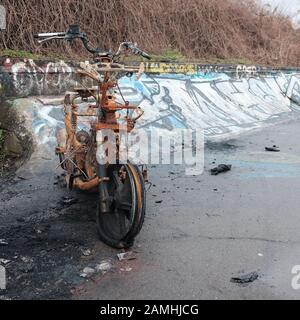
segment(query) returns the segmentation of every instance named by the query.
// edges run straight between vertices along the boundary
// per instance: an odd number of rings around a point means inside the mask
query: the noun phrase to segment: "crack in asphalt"
[[[257,241],[273,243],[288,244],[300,244],[300,239],[299,241],[289,240],[281,240],[271,239],[259,237],[238,237],[230,236],[220,237],[214,236],[194,235],[189,235],[185,233],[183,234],[173,235],[169,238],[172,240],[187,238],[191,239],[192,238],[198,239],[215,240],[223,240],[234,241],[239,240],[244,241],[242,240],[249,241]],[[166,240],[170,237],[164,237],[162,238],[156,238],[155,240],[159,241],[164,240]]]
[[[243,240],[256,241],[269,242],[273,243],[290,244],[300,244],[300,241],[284,240],[280,240],[264,238],[256,237],[220,237],[204,236],[200,236],[196,238],[202,238],[212,240]]]

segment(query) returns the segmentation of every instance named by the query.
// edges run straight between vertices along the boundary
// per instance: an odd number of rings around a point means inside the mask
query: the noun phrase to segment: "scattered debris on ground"
[[[78,200],[78,199],[72,197],[66,196],[64,196],[62,200],[62,204],[66,205],[70,205],[69,206],[76,203]]]
[[[209,217],[219,217],[222,215],[218,214],[212,214],[206,213],[206,216]]]
[[[110,261],[102,261],[100,264],[96,265],[96,270],[99,271],[105,271],[103,272],[109,271],[112,267],[112,265]]]
[[[50,225],[39,225],[38,227],[34,228],[34,230],[37,234],[41,234],[48,231],[51,227]]]
[[[128,251],[123,253],[118,253],[117,256],[119,260],[119,261],[128,260],[132,260],[136,259],[136,257],[132,251]]]
[[[86,278],[91,276],[91,275],[95,273],[95,269],[94,269],[90,267],[85,267],[80,275],[80,277]]]
[[[2,259],[1,257],[0,261],[0,265],[5,265],[11,262],[11,260],[6,259]]]
[[[259,258],[260,257],[263,257],[263,254],[262,253],[258,253]]]
[[[29,257],[25,256],[22,256],[20,259],[25,263],[29,263],[33,262],[33,259]]]
[[[85,278],[87,278],[91,276],[97,272],[102,272],[104,273],[108,271],[112,268],[112,264],[111,262],[107,260],[104,260],[95,266],[95,268],[89,267],[85,267],[80,275],[80,277]]]
[[[22,180],[29,180],[30,178],[31,177],[27,177],[22,175],[19,175],[16,177]]]
[[[232,166],[233,165],[219,164],[221,165],[217,165],[219,166],[212,169],[211,170],[211,175],[218,175],[218,174],[226,172],[231,170]]]
[[[231,282],[241,284],[251,283],[258,279],[259,277],[258,273],[256,272],[251,272],[251,273],[231,278]]]
[[[132,268],[131,267],[124,267],[126,268],[121,268],[120,271],[125,272],[123,271],[128,272],[132,271]]]
[[[9,244],[8,243],[5,239],[0,239],[0,246],[4,246]]]
[[[272,146],[274,147],[265,147],[265,150],[271,152],[280,152],[280,150],[278,146],[274,145]]]
[[[92,253],[90,249],[81,249],[81,251],[84,257],[85,256],[90,256]]]

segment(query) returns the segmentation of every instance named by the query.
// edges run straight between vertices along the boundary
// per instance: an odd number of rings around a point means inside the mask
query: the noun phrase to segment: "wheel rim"
[[[98,208],[98,227],[101,235],[108,239],[110,241],[120,241],[124,239],[130,231],[134,222],[136,207],[136,192],[134,180],[128,166],[124,165],[112,165],[107,168],[107,175],[110,179],[107,183],[110,202],[110,209],[108,213],[102,213]]]

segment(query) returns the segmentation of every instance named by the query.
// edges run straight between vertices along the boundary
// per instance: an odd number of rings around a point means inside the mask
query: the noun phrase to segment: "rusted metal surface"
[[[74,88],[74,92],[68,92],[65,97],[64,102],[64,114],[65,130],[60,132],[56,152],[60,157],[60,165],[66,172],[66,181],[69,188],[77,188],[83,190],[94,190],[99,183],[99,178],[96,173],[97,169],[96,152],[96,133],[100,130],[111,130],[117,134],[122,131],[129,132],[133,130],[135,123],[144,113],[139,107],[132,106],[126,100],[122,103],[118,102],[113,92],[118,86],[117,82],[119,73],[135,72],[140,76],[144,69],[143,63],[140,68],[128,68],[105,57],[99,63],[92,65],[85,63],[81,65],[81,69],[77,71],[81,78],[88,78],[92,80],[95,85],[90,87],[78,87]],[[82,131],[78,131],[78,117],[86,117],[91,129],[90,132]],[[122,110],[132,110],[133,115],[129,118],[128,114],[121,119],[126,123],[119,125],[120,116],[115,113]],[[79,103],[86,101],[91,97],[96,101],[87,105],[85,110],[79,110]],[[116,141],[118,151],[118,138]],[[119,159],[119,155],[115,156]]]

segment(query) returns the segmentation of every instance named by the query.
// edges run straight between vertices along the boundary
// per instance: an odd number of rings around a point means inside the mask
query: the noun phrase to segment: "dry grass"
[[[294,30],[289,20],[285,17],[275,12],[269,13],[256,6],[253,0],[155,0],[149,1],[137,0],[3,0],[2,3],[8,11],[7,22],[7,29],[0,34],[0,49],[29,50],[36,54],[45,54],[48,50],[57,54],[66,53],[71,57],[75,51],[76,56],[87,55],[83,48],[77,42],[72,45],[60,42],[53,42],[39,46],[31,35],[36,32],[44,32],[65,31],[69,24],[78,23],[88,35],[92,42],[104,49],[115,49],[118,43],[124,40],[136,41],[141,48],[152,53],[159,54],[167,49],[177,50],[186,57],[192,59],[214,58],[219,59],[241,58],[269,65],[300,65],[300,56],[299,31]]]

